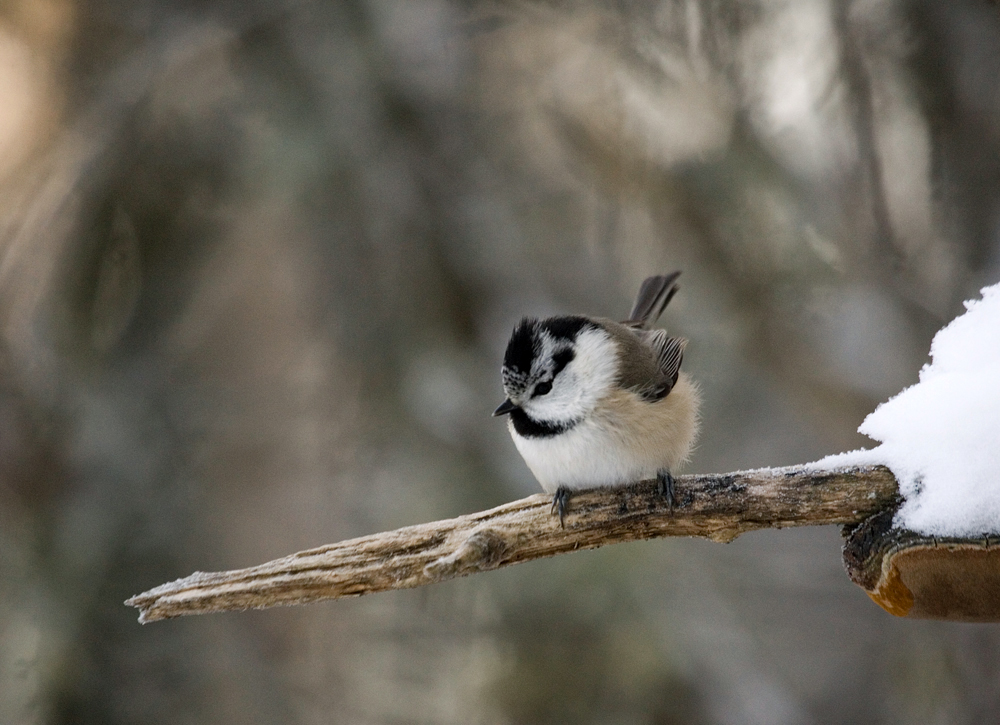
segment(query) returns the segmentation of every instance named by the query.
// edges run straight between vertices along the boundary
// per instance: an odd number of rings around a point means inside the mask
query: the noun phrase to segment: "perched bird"
[[[651,328],[678,289],[679,271],[663,276],[653,276],[644,280],[628,319],[623,322],[580,316],[561,316],[544,319],[524,318],[515,328],[507,346],[501,374],[507,397],[493,415],[509,415],[508,426],[516,447],[546,492],[554,495],[553,507],[562,525],[571,493],[583,489],[621,486],[655,477],[672,510],[674,502],[674,470],[688,459],[697,434],[700,397],[697,386],[680,368],[687,341]]]

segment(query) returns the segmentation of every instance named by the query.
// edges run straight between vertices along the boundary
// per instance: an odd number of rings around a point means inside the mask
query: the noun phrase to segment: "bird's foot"
[[[660,495],[666,497],[669,511],[673,512],[675,501],[675,479],[668,470],[662,469],[657,472],[658,488]]]
[[[560,486],[554,495],[551,512],[554,514],[558,514],[561,528],[565,528],[564,522],[569,500],[571,496],[571,490],[565,487]]]

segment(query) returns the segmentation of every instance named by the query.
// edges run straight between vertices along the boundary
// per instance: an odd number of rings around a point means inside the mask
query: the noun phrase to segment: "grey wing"
[[[660,275],[649,277],[643,282],[628,318],[624,323],[629,326],[642,328],[646,328],[658,319],[673,296],[679,288],[676,282],[681,272],[676,271],[668,275]]]
[[[686,339],[669,336],[665,330],[658,330],[639,332],[640,339],[652,350],[660,371],[670,386],[663,393],[661,397],[665,396],[676,383],[679,373],[683,357],[683,353],[687,343]]]

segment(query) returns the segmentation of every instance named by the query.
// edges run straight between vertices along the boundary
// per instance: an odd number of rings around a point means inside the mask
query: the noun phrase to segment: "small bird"
[[[674,470],[688,459],[698,432],[699,391],[696,384],[680,368],[687,340],[669,336],[664,329],[650,330],[678,289],[679,270],[670,274],[650,277],[643,282],[628,319],[620,323],[608,319],[579,316],[558,316],[545,319],[525,318],[515,327],[505,352],[501,378],[507,398],[494,412],[494,416],[509,415],[508,426],[516,447],[546,493],[554,494],[553,509],[564,527],[568,500],[575,490],[622,486],[655,477],[672,511],[674,503]]]

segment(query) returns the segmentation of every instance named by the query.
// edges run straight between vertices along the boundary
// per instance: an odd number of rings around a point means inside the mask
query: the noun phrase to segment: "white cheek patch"
[[[537,420],[555,423],[577,421],[592,410],[598,401],[606,395],[613,385],[618,373],[617,345],[601,328],[583,330],[577,337],[574,347],[575,357],[552,382],[554,388],[546,395],[532,398],[524,403],[525,412]],[[543,340],[543,345],[552,345],[546,351],[545,359],[551,360],[551,354],[555,349],[553,339]]]
[[[576,357],[570,364],[579,378],[587,383],[581,388],[595,392],[594,402],[600,398],[611,388],[618,374],[618,352],[617,345],[604,330],[597,328],[582,331],[576,341]]]

